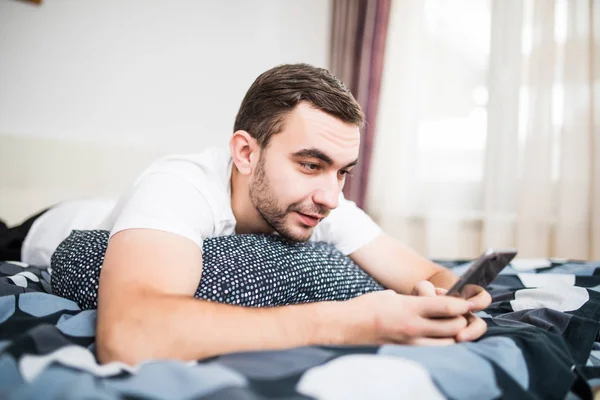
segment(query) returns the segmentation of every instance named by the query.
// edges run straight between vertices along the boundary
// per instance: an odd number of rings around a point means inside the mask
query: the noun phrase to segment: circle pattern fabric
[[[331,244],[310,242],[304,243],[293,242],[276,235],[251,235],[224,236],[206,239],[203,244],[203,266],[202,277],[195,294],[196,298],[217,302],[250,307],[269,307],[323,301],[344,301],[363,294],[384,289],[377,281]],[[95,309],[97,305],[97,296],[100,273],[110,233],[102,230],[84,231],[74,230],[59,246],[52,256],[51,265],[51,284],[53,293],[77,302],[82,309]]]

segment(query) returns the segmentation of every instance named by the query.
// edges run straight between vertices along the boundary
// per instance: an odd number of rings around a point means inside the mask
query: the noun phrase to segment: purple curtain
[[[352,176],[348,178],[344,190],[345,197],[356,202],[359,207],[364,208],[366,200],[367,187],[375,132],[375,127],[383,66],[384,53],[391,5],[391,0],[332,0],[332,23],[330,57],[330,71],[344,82],[361,106],[366,118],[366,123],[361,136],[361,140],[359,164],[353,169]]]

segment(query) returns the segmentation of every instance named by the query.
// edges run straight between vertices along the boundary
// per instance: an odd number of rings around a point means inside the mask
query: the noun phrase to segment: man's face
[[[271,137],[269,146],[261,151],[261,155],[249,185],[250,197],[253,204],[265,221],[277,232],[288,239],[304,242],[311,237],[313,228],[338,205],[338,199],[343,187],[346,176],[358,159],[360,137],[358,126],[345,123],[319,110],[312,108],[306,103],[300,103],[286,118],[283,130]]]

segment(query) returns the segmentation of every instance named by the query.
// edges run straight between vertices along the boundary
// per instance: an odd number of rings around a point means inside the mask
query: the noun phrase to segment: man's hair
[[[244,130],[254,137],[263,149],[267,147],[272,136],[282,130],[285,117],[301,102],[308,102],[312,106],[346,123],[354,124],[361,129],[364,123],[364,116],[358,103],[344,84],[327,70],[306,64],[284,64],[271,69],[263,73],[256,79],[247,92],[240,106],[234,125],[234,131]]]

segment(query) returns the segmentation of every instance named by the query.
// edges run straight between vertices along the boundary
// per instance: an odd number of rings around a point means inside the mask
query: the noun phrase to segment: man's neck
[[[239,234],[260,233],[273,233],[272,229],[264,220],[253,205],[249,195],[249,185],[247,177],[240,174],[235,165],[233,165],[231,177],[231,205],[232,211],[236,220],[236,225],[235,232]]]

